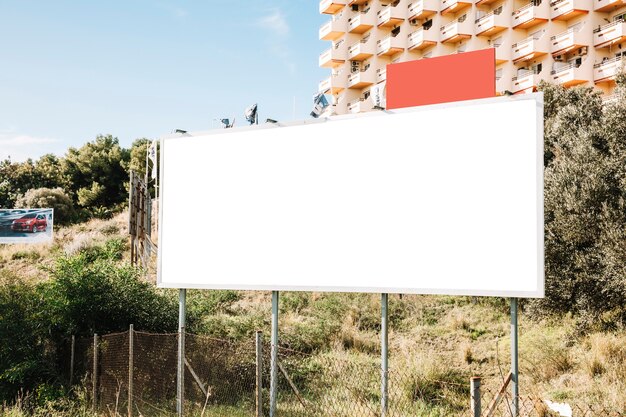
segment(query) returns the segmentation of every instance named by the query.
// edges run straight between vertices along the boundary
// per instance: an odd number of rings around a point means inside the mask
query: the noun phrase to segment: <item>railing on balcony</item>
[[[573,68],[579,68],[582,64],[582,60],[580,61],[576,61],[562,65],[557,68],[553,68],[551,72],[551,76],[552,75],[567,71]]]
[[[534,0],[524,6],[512,12],[513,27],[521,26],[526,28],[542,21],[548,20],[549,16],[549,11],[540,9],[542,2],[542,0]]]
[[[485,21],[494,16],[499,15],[501,14],[503,10],[503,6],[499,6],[499,7],[493,10],[493,11],[475,19],[475,23],[478,24]]]
[[[625,22],[624,21],[623,19],[619,19],[617,20],[612,22],[605,25],[599,27],[593,30],[594,35],[595,34],[601,32],[602,32],[615,26],[617,26]]]
[[[371,16],[367,13],[372,9],[369,6],[367,9],[357,12],[352,16],[348,20],[348,31],[360,34],[365,32],[374,26],[374,22],[375,16],[371,15]]]
[[[389,5],[377,12],[377,26],[385,26],[395,24],[400,22],[404,20],[404,18],[400,17],[396,11],[396,7],[392,5]]]
[[[594,46],[599,47],[611,45],[622,40],[626,36],[626,32],[623,19],[620,19],[594,29],[593,33],[594,37]]]
[[[609,66],[619,62],[623,59],[621,58],[623,57],[619,56],[614,58],[608,59],[606,59],[601,62],[597,63],[594,64],[594,69],[600,68],[605,66]]]
[[[319,4],[319,9],[320,13],[331,14],[335,13],[346,5],[346,0],[321,0]]]
[[[384,81],[386,80],[386,76],[387,70],[386,68],[378,68],[376,72],[376,81],[379,82]]]
[[[594,11],[599,12],[608,12],[624,4],[624,0],[594,0]]]
[[[541,72],[540,71],[534,70],[520,70],[515,77],[512,78],[513,81],[516,81],[533,75],[537,75]]]
[[[424,18],[436,13],[439,9],[438,4],[438,0],[435,4],[435,1],[427,3],[427,0],[418,0],[408,5],[408,19],[419,18]]]
[[[558,39],[556,38],[561,38],[566,37],[574,33],[578,33],[581,30],[582,26],[578,26],[580,27],[574,27],[567,30],[551,37],[551,41],[554,41]]]

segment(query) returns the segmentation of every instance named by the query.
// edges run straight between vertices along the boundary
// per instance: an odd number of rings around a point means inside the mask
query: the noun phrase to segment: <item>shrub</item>
[[[0,287],[0,403],[7,401],[12,401],[20,389],[27,389],[36,385],[41,379],[53,379],[55,374],[48,359],[45,346],[46,332],[39,319],[41,301],[34,287],[18,280],[14,277],[7,277],[8,282]]]
[[[54,208],[54,221],[58,224],[66,224],[74,218],[75,212],[72,201],[62,188],[38,188],[28,190],[24,195],[19,197],[15,204],[16,207],[37,208]]]

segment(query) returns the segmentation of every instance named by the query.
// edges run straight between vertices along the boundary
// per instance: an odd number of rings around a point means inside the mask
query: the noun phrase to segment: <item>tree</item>
[[[110,135],[99,135],[93,142],[89,142],[78,149],[74,148],[69,149],[62,163],[64,175],[69,185],[71,195],[78,205],[91,209],[102,207],[109,208],[127,200],[126,184],[128,181],[128,174],[127,170],[130,157],[130,152],[119,145],[118,139]]]
[[[7,208],[13,208],[19,196],[24,194],[30,189],[46,187],[51,188],[62,187],[64,183],[59,159],[55,156],[51,154],[46,154],[34,163],[31,159],[21,163],[5,160],[0,163],[0,207]]]
[[[17,199],[16,206],[20,207],[35,208],[54,208],[54,222],[60,224],[66,224],[74,217],[74,207],[72,201],[61,188],[38,188],[29,190],[22,196]]]
[[[546,299],[532,303],[534,308],[556,312],[572,312],[577,314],[583,324],[600,323],[606,318],[605,324],[626,318],[626,245],[625,177],[626,104],[622,101],[613,106],[604,106],[598,93],[589,88],[576,88],[566,89],[555,85],[543,84],[545,108],[545,247]]]

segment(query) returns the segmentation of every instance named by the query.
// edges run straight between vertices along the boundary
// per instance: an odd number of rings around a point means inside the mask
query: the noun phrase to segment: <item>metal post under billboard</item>
[[[388,294],[384,292],[381,296],[381,416],[385,417],[387,413],[388,403]]]
[[[512,413],[514,417],[519,416],[519,380],[518,357],[518,302],[517,298],[511,298],[510,302],[511,318],[511,354],[512,392]]]
[[[184,370],[185,332],[186,301],[186,289],[179,289],[179,316],[178,339],[177,377],[177,416],[183,416],[184,410]]]
[[[273,291],[272,296],[271,343],[270,375],[270,417],[275,417],[276,415],[277,392],[278,352],[278,317],[279,291]]]

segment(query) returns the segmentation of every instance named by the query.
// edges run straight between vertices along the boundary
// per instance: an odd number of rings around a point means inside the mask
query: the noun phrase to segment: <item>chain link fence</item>
[[[344,417],[465,416],[502,417],[515,415],[509,387],[501,385],[502,381],[485,381],[477,390],[466,376],[452,371],[439,378],[425,375],[406,363],[390,363],[388,378],[388,408],[381,410],[381,370],[379,357],[363,353],[333,352],[309,354],[279,347],[276,412],[279,417],[321,416]],[[161,417],[177,415],[177,366],[178,334],[154,334],[129,330],[125,332],[76,340],[68,353],[73,360],[67,368],[73,371],[69,378],[88,392],[94,411],[103,416],[152,416]],[[257,348],[256,340],[232,341],[185,333],[184,388],[184,415],[204,417],[269,416],[270,359],[271,345],[265,341]],[[553,404],[533,396],[520,396],[518,416],[543,417],[566,415],[586,417],[596,416],[626,417],[624,412],[597,405],[577,404]],[[257,408],[257,393],[262,400]]]

